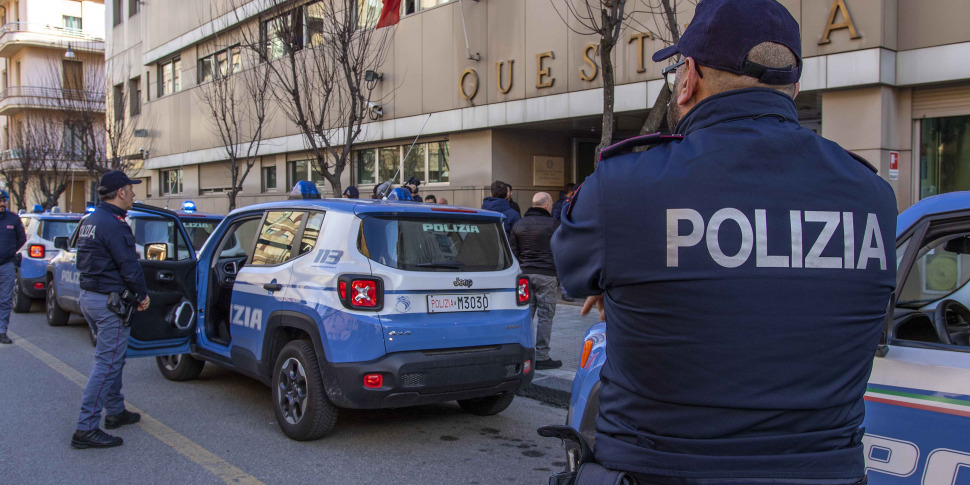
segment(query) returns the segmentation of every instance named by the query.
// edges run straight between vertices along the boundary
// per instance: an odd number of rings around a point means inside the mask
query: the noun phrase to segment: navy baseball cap
[[[359,191],[357,187],[353,186],[349,186],[343,191],[343,195],[346,195],[350,197],[348,198],[359,198]]]
[[[123,171],[111,171],[104,174],[101,179],[99,190],[100,192],[109,193],[131,184],[133,185],[142,183],[142,180],[132,180]]]
[[[798,24],[786,8],[775,0],[702,0],[697,4],[694,17],[677,44],[661,49],[652,55],[653,61],[658,62],[680,53],[685,57],[691,57],[700,65],[756,78],[764,84],[778,85],[793,84],[799,80],[801,69],[800,37]],[[747,61],[747,54],[754,46],[765,42],[770,42],[785,46],[795,55],[797,65],[784,68],[772,68]]]

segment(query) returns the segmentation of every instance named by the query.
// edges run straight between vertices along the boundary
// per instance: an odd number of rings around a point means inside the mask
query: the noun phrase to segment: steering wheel
[[[934,316],[934,325],[940,339],[943,344],[952,345],[970,345],[970,310],[960,302],[952,299],[947,299],[940,302],[936,308]]]

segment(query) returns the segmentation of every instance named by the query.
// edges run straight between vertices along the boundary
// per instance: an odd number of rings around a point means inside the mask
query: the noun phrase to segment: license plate
[[[427,299],[428,313],[461,312],[472,312],[487,311],[489,308],[489,298],[487,294],[469,294],[464,295],[428,295]]]

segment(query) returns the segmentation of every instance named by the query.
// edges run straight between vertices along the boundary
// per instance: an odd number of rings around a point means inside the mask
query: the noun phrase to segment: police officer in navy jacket
[[[6,191],[0,189],[0,344],[11,344],[12,340],[7,335],[10,314],[12,307],[12,298],[16,276],[16,259],[19,251],[26,241],[25,231],[21,221],[17,214],[7,210],[8,196]]]
[[[94,212],[82,220],[78,229],[77,248],[77,266],[80,273],[80,305],[84,317],[97,328],[97,344],[94,364],[84,391],[76,432],[72,435],[71,445],[77,448],[102,448],[122,445],[123,439],[105,433],[99,426],[103,408],[106,412],[105,428],[112,429],[140,421],[140,415],[126,410],[121,392],[122,374],[130,331],[120,316],[107,308],[110,294],[131,290],[139,303],[137,311],[147,310],[150,302],[146,282],[135,248],[135,240],[130,227],[125,220],[126,212],[133,206],[134,196],[133,185],[142,181],[129,179],[122,171],[111,171],[102,176],[98,189],[101,200]]]
[[[563,287],[571,294],[605,299],[607,358],[601,377],[594,457],[607,468],[630,472],[643,483],[857,483],[864,480],[863,432],[864,392],[895,280],[895,198],[891,188],[868,163],[799,125],[794,101],[801,66],[798,24],[784,7],[773,0],[702,0],[679,43],[655,53],[654,62],[682,55],[669,71],[672,84],[669,123],[682,136],[648,137],[647,141],[664,141],[644,152],[612,156],[617,148],[607,148],[597,168],[576,193],[552,244]]]

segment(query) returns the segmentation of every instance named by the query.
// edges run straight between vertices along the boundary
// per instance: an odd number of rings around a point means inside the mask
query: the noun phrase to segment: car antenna
[[[407,159],[413,147],[420,137],[428,122],[430,120],[431,114],[429,114],[416,137],[410,146],[405,156],[399,165],[399,166],[393,177],[389,179],[378,187],[378,190],[381,196],[381,199],[385,200],[389,194],[392,186],[392,181],[397,179],[403,165],[403,161]]]

